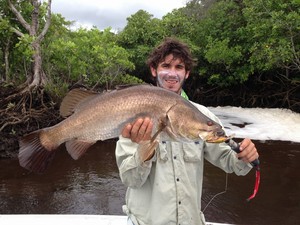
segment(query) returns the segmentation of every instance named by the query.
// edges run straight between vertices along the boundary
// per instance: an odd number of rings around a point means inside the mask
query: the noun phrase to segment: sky
[[[78,27],[90,28],[94,26],[101,30],[110,27],[114,30],[118,31],[123,29],[127,23],[126,17],[127,18],[134,14],[141,9],[144,10],[153,15],[153,17],[161,19],[165,15],[175,9],[183,7],[186,5],[187,0],[117,0],[72,0],[53,0],[51,8],[53,13],[59,13],[69,21],[76,21],[75,26]]]
[[[287,109],[282,109],[276,108],[272,109],[264,108],[249,108],[233,107],[227,106],[229,107],[208,107],[221,121],[225,129],[226,134],[229,135],[235,134],[235,138],[249,138],[255,140],[259,140],[264,141],[273,140],[288,141],[300,143],[300,114]]]

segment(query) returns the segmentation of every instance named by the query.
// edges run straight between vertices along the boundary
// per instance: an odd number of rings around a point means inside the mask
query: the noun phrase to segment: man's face
[[[151,70],[152,76],[156,78],[157,84],[159,86],[177,93],[180,94],[182,85],[189,75],[189,71],[186,71],[185,66],[185,64],[179,59],[174,59],[172,54],[169,55],[164,58],[164,61],[160,62],[157,68],[156,69],[152,67],[150,68]]]

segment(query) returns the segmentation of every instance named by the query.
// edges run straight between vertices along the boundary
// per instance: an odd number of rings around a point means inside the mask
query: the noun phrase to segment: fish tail
[[[50,163],[53,159],[55,155],[55,153],[54,149],[48,149],[44,146],[42,144],[40,138],[40,136],[43,131],[44,130],[40,130],[33,132],[23,137],[19,140],[19,144],[20,148],[18,156],[20,165],[25,168],[36,173],[42,173],[46,170]]]

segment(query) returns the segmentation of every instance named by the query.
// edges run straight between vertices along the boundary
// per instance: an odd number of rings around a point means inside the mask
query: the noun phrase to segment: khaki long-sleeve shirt
[[[129,139],[123,138],[121,135],[116,147],[116,158],[119,171],[122,182],[128,186],[126,197],[126,205],[123,206],[123,210],[131,219],[135,225],[205,225],[204,215],[201,211],[201,202],[203,175],[204,159],[228,173],[234,172],[238,175],[245,175],[251,170],[252,166],[237,159],[236,153],[232,151],[228,145],[224,143],[218,144],[211,144],[200,141],[196,143],[160,142],[153,158],[146,162],[141,162],[139,157],[138,144],[134,143]],[[193,103],[203,113],[215,121],[220,122],[216,116],[203,106]]]

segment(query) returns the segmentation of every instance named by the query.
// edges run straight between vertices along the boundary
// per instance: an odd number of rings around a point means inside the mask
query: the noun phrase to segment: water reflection
[[[100,214],[123,215],[121,210],[126,190],[120,181],[114,155],[115,142],[102,142],[97,144],[77,162],[73,160],[66,151],[59,151],[54,162],[44,175],[32,174],[20,167],[17,160],[0,160],[0,214]],[[255,176],[253,171],[245,177],[240,177],[230,174],[228,178],[228,188],[226,193],[218,196],[207,208],[205,212],[208,221],[242,224],[300,224],[300,218],[299,214],[300,208],[300,144],[285,142],[272,142],[265,143],[255,142],[261,154],[261,184],[259,192],[255,198],[249,204],[244,200],[252,193]],[[224,191],[225,185],[225,173],[207,163],[205,171],[203,197],[202,204],[204,208],[212,197],[217,193]]]
[[[65,151],[59,151],[54,160],[54,162],[44,175],[38,175],[30,173],[20,167],[17,160],[2,160],[0,167],[1,174],[0,199],[1,200],[0,213],[6,214],[25,213],[33,213],[44,214],[42,213],[58,214],[122,214],[121,206],[124,202],[124,198],[125,188],[120,181],[114,157],[114,150],[115,142],[106,142],[95,145],[82,159],[75,161]]]

